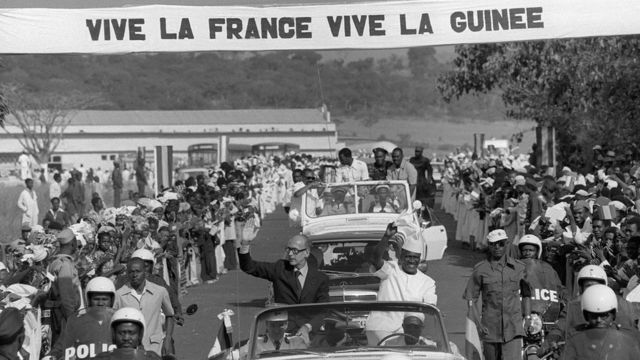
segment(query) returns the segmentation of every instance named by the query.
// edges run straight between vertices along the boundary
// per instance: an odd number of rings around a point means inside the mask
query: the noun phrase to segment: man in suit
[[[311,252],[310,242],[305,235],[295,235],[289,240],[285,249],[285,257],[275,262],[254,261],[249,254],[251,241],[243,240],[238,251],[239,255],[240,268],[247,274],[272,281],[274,293],[274,302],[282,304],[295,304],[325,302],[329,302],[328,285],[328,277],[317,269],[315,257],[308,261]],[[322,318],[316,319],[307,319],[307,322],[302,322],[300,318],[295,321],[300,327],[298,334],[306,333],[319,328]]]

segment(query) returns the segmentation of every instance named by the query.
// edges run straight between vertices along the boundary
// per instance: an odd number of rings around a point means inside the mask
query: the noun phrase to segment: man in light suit
[[[310,242],[305,235],[295,235],[289,240],[285,249],[285,258],[274,262],[254,261],[250,255],[250,241],[243,240],[238,251],[239,255],[240,268],[247,274],[272,281],[274,293],[274,302],[282,304],[295,304],[325,302],[329,302],[328,285],[329,278],[317,269],[317,263],[313,257],[308,261],[311,252]],[[319,328],[322,318],[316,319],[297,319],[293,320],[300,328],[298,334]]]

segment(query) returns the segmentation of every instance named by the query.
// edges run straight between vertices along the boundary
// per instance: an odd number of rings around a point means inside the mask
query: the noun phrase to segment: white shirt
[[[403,271],[401,266],[395,261],[384,261],[384,265],[374,274],[381,279],[378,295],[378,301],[411,301],[424,303],[433,305],[437,304],[436,286],[435,281],[420,271],[412,275]],[[380,330],[391,331],[397,331],[401,329],[404,316],[403,312],[390,312],[372,311],[368,319],[366,326],[366,330],[380,331]]]
[[[369,174],[367,166],[364,162],[353,158],[352,165],[340,165],[336,171],[336,182],[338,183],[351,182],[356,181],[369,180]]]
[[[61,189],[61,185],[58,183],[54,181],[50,184],[49,194],[49,198],[51,199],[56,198],[60,198],[62,192]]]

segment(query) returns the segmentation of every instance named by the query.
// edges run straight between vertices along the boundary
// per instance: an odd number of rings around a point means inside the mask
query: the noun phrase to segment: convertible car
[[[412,225],[416,228],[425,245],[425,250],[421,257],[425,261],[442,259],[447,243],[446,229],[437,222],[430,209],[423,207],[419,200],[412,203],[407,181],[364,181],[344,184],[330,184],[303,195],[301,214],[302,231],[312,242],[312,254],[316,259],[320,269],[330,277],[330,301],[351,301],[376,300],[380,280],[373,275],[375,269],[369,261],[376,245],[386,230],[387,224],[394,221]]]
[[[268,308],[257,315],[250,331],[249,341],[233,354],[229,353],[224,357],[239,359],[316,359],[321,358],[344,359],[379,359],[389,355],[399,355],[414,359],[463,360],[455,345],[449,342],[439,310],[433,306],[419,303],[403,302],[367,302],[325,303],[283,306]],[[381,316],[393,325],[396,330],[381,334],[372,332],[367,325],[369,321],[376,322]],[[296,334],[299,327],[306,323],[313,323],[316,327],[308,336]]]

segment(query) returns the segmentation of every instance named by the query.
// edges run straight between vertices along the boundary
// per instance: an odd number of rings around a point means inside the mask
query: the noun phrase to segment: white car
[[[301,213],[302,233],[312,241],[311,255],[316,258],[320,270],[330,277],[330,301],[353,301],[376,300],[380,280],[372,273],[376,271],[369,262],[373,250],[385,231],[388,224],[395,221],[410,224],[417,230],[424,243],[425,252],[421,255],[424,261],[442,259],[447,246],[447,234],[444,226],[436,224],[428,208],[423,209],[420,201],[412,202],[407,181],[364,181],[344,184],[329,184],[303,195]]]
[[[408,302],[383,302],[367,301],[363,302],[325,303],[307,304],[273,307],[260,312],[252,325],[248,342],[239,349],[220,354],[214,359],[228,359],[232,358],[241,360],[270,359],[380,359],[390,355],[395,359],[399,358],[414,359],[463,360],[455,345],[448,340],[440,312],[436,307],[427,304]],[[368,335],[366,327],[373,314],[381,315],[394,319],[396,330],[380,339]],[[314,324],[314,329],[308,337],[295,335],[299,327],[307,323]]]

